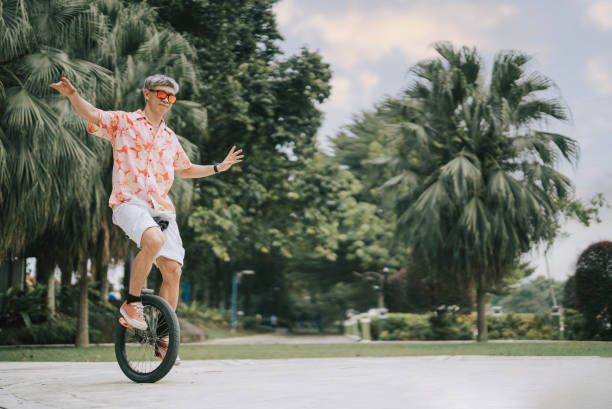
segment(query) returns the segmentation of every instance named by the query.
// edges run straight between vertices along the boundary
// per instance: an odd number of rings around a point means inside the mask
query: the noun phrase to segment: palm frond
[[[440,172],[440,178],[450,184],[453,188],[454,193],[456,197],[464,197],[472,194],[479,189],[482,179],[482,174],[478,164],[474,164],[463,154],[461,154],[441,167]]]
[[[27,11],[25,0],[3,0],[0,4],[0,64],[3,64],[26,52],[31,47],[32,41],[32,28]]]
[[[537,122],[547,117],[551,117],[560,120],[564,120],[568,119],[566,108],[559,99],[553,99],[547,100],[537,99],[535,100],[527,101],[520,103],[516,110],[516,124],[520,126],[533,122]]]
[[[564,158],[570,163],[574,164],[578,161],[580,154],[580,150],[577,141],[567,136],[556,133],[537,131],[535,133],[536,137],[546,140],[555,145]]]

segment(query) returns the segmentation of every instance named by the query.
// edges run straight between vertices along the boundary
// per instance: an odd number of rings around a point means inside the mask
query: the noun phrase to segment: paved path
[[[24,363],[0,362],[0,407],[37,409],[50,408],[152,408],[175,409],[185,408],[236,409],[240,408],[267,409],[324,409],[328,408],[381,409],[554,409],[611,409],[612,403],[612,358],[586,357],[495,357],[473,356],[438,356],[432,357],[247,360],[185,361],[157,384],[136,384],[126,378],[115,363]]]

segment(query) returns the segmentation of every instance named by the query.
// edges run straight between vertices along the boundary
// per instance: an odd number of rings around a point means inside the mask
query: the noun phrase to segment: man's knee
[[[161,249],[165,242],[165,238],[163,234],[160,229],[156,227],[152,227],[147,229],[143,234],[141,240],[141,249],[150,253],[157,254]]]
[[[163,279],[168,282],[177,283],[180,281],[180,277],[182,272],[181,265],[175,261],[162,256],[157,259],[157,263],[161,270]]]

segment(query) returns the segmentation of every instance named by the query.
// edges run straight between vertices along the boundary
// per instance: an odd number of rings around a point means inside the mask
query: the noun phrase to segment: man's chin
[[[171,107],[162,106],[158,106],[157,109],[158,113],[162,115],[166,113],[170,110]]]

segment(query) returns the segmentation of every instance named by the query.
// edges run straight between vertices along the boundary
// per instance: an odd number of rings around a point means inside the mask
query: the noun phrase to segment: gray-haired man
[[[131,112],[99,110],[83,99],[65,77],[50,86],[68,98],[78,115],[88,122],[87,127],[88,132],[110,141],[113,146],[114,164],[112,178],[113,189],[108,204],[113,210],[113,220],[141,249],[133,260],[128,297],[120,311],[125,320],[135,328],[146,329],[147,325],[143,316],[140,294],[154,262],[159,268],[164,279],[159,293],[175,310],[178,302],[179,284],[184,251],[176,222],[175,209],[168,195],[175,173],[184,178],[195,178],[204,177],[228,170],[233,164],[241,162],[244,155],[234,146],[222,163],[206,166],[192,164],[172,130],[166,126],[163,117],[172,107],[179,89],[177,82],[169,77],[158,74],[145,78],[143,93],[146,103],[144,110]],[[154,218],[160,218],[165,227],[164,232]]]

